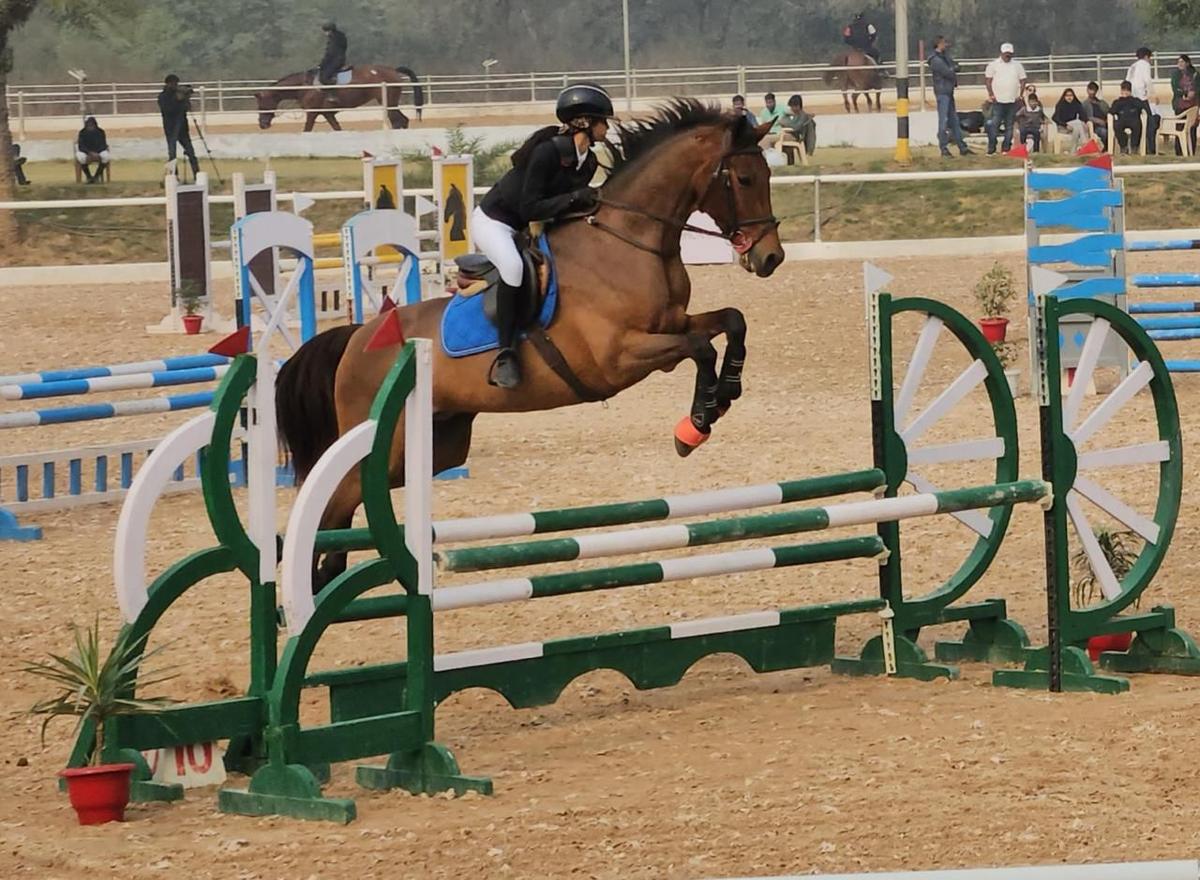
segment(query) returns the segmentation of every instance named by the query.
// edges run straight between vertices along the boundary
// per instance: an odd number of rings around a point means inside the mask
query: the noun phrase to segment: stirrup
[[[521,382],[521,375],[519,361],[515,349],[507,346],[499,350],[489,370],[488,384],[492,386],[512,390],[518,387]]]

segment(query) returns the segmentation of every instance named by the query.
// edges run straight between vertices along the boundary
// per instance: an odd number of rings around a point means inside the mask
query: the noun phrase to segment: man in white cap
[[[988,134],[988,155],[995,154],[1000,125],[1004,127],[1003,151],[1007,152],[1011,149],[1014,130],[1016,103],[1022,96],[1026,80],[1026,73],[1022,63],[1013,59],[1014,46],[1006,41],[1000,48],[1000,56],[988,64],[985,71],[985,80],[989,98],[992,102],[991,116],[987,126]]]

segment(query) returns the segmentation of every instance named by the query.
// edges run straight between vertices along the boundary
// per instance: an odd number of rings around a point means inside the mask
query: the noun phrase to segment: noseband
[[[761,153],[760,147],[754,146],[731,151],[724,154],[709,180],[708,186],[698,201],[702,205],[719,181],[725,191],[732,223],[732,229],[715,231],[671,218],[658,215],[635,206],[613,201],[600,196],[598,200],[599,205],[651,219],[668,227],[707,236],[727,239],[738,254],[744,254],[756,245],[767,234],[779,226],[780,222],[773,214],[743,220],[739,218],[729,161],[732,156]],[[600,220],[593,214],[585,218],[588,224],[602,230],[639,249],[660,256],[666,256],[661,247],[656,248],[643,244]],[[749,239],[743,229],[757,227],[761,229],[755,237]]]

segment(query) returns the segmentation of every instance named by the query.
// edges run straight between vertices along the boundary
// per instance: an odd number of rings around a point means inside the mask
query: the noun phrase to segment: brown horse
[[[386,102],[388,118],[393,129],[403,129],[409,126],[408,117],[399,110],[404,84],[411,82],[414,94],[414,102],[419,118],[424,101],[423,89],[415,72],[404,66],[391,67],[380,65],[358,65],[351,68],[352,76],[348,88],[313,87],[317,74],[315,70],[289,74],[256,94],[260,130],[270,128],[279,105],[291,102],[298,103],[306,113],[305,132],[312,131],[319,115],[324,117],[336,132],[342,129],[335,116],[338,110],[356,108],[372,102],[379,102],[386,83]],[[366,85],[379,85],[368,89]]]
[[[859,112],[858,99],[860,94],[866,94],[868,111],[881,111],[881,98],[880,94],[885,76],[883,68],[861,50],[850,48],[835,55],[830,64],[831,69],[825,72],[824,81],[827,86],[833,86],[836,82],[842,93],[846,112]],[[870,91],[875,93],[874,106],[872,106]]]
[[[559,278],[559,310],[547,332],[574,375],[571,385],[527,344],[519,349],[524,382],[515,391],[491,387],[486,381],[492,353],[450,359],[437,343],[448,298],[433,299],[397,309],[405,335],[433,339],[434,472],[463,464],[469,452],[473,422],[477,413],[543,410],[581,403],[580,388],[592,399],[603,399],[690,358],[698,367],[690,419],[679,425],[697,446],[740,393],[746,328],[742,313],[731,307],[689,316],[690,281],[680,255],[680,234],[694,209],[707,212],[741,255],[742,268],[769,277],[784,259],[770,198],[768,166],[758,145],[771,123],[754,128],[745,119],[693,101],[678,99],[652,117],[621,126],[611,174],[601,190],[600,208],[591,217],[558,223],[548,230]],[[385,314],[361,326],[339,326],[317,335],[289,358],[279,373],[276,395],[280,432],[301,480],[335,439],[365,419],[373,400],[397,353],[396,347],[364,350]],[[322,529],[348,527],[362,496],[356,467],[334,494],[321,522]],[[314,578],[317,589],[345,569],[345,554],[329,554]],[[395,436],[391,461],[393,486],[403,485],[403,428]],[[725,334],[725,355],[718,372],[718,354],[711,340]]]

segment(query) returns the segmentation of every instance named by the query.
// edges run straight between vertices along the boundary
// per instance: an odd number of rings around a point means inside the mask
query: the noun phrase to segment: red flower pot
[[[1007,318],[999,317],[987,317],[979,320],[979,325],[986,340],[990,343],[997,343],[1005,341],[1006,337],[1006,331],[1009,321]]]
[[[1134,635],[1131,631],[1098,636],[1089,638],[1087,645],[1088,654],[1092,662],[1098,662],[1101,653],[1105,651],[1128,651]]]
[[[123,821],[125,808],[129,801],[131,774],[135,766],[130,763],[104,765],[65,769],[58,774],[66,780],[69,800],[76,811],[80,825],[100,824],[114,821]]]
[[[203,315],[183,315],[182,320],[186,335],[197,335],[200,331],[203,320]]]

